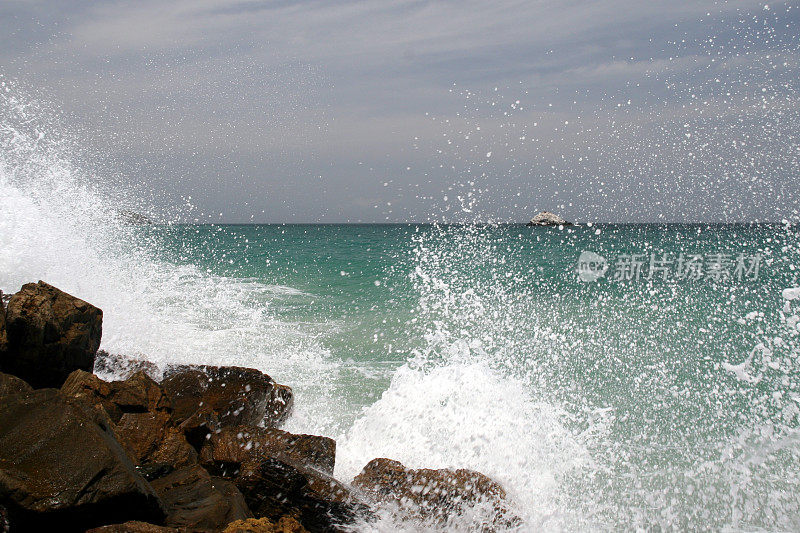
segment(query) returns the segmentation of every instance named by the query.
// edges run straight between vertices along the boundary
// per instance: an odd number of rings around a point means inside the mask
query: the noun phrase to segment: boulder
[[[132,463],[115,437],[111,422],[103,412],[65,395],[54,389],[42,389],[5,398],[0,404],[0,505],[5,507],[13,527],[19,531],[81,531],[107,523],[131,520],[160,522],[164,516],[159,499],[142,476],[137,473]]]
[[[200,450],[211,434],[220,431],[220,425],[217,414],[207,406],[198,410],[187,419],[180,423],[180,428],[184,433],[187,440],[196,450]]]
[[[35,388],[48,387],[60,387],[71,372],[77,369],[91,371],[100,342],[102,329],[102,312],[99,308],[66,293],[46,283],[40,281],[24,285],[9,301],[6,317],[7,350],[0,360],[0,370],[21,377]]]
[[[248,506],[256,517],[277,521],[284,515],[294,516],[308,531],[336,531],[344,528],[358,518],[368,514],[367,506],[352,494],[350,490],[332,477],[335,458],[335,440],[311,435],[295,435],[278,429],[247,426],[236,426],[218,429],[210,433],[200,452],[200,463],[212,473],[233,481],[242,493]]]
[[[357,520],[370,517],[369,507],[345,486],[330,476],[311,469],[303,469],[274,458],[266,458],[256,463],[244,463],[241,470],[227,471],[226,477],[232,480],[242,493],[249,508],[257,518],[267,518],[274,522],[287,515],[293,517],[307,530],[313,532],[350,531],[353,523]]]
[[[95,356],[94,373],[102,378],[109,377],[117,377],[125,379],[140,371],[144,373],[153,380],[160,381],[163,376],[159,367],[152,362],[119,354],[111,354],[104,350],[99,350]]]
[[[566,226],[573,225],[556,214],[546,211],[542,211],[534,217],[531,220],[527,225],[530,226]]]
[[[274,426],[282,422],[288,416],[292,406],[292,394],[290,388],[276,384],[270,377],[254,369],[238,367],[182,366],[170,370],[161,384],[173,403],[175,422],[180,423],[190,418],[199,410],[211,410],[215,412],[221,426],[247,425],[261,425]]]
[[[283,516],[276,523],[266,518],[241,520],[230,523],[222,533],[307,533],[307,531],[298,521],[291,517],[287,516]]]
[[[3,295],[2,291],[0,291],[0,361],[2,358],[4,353],[7,349],[6,321],[6,312]]]
[[[158,384],[142,372],[137,372],[124,381],[117,381],[107,382],[88,372],[77,370],[71,373],[61,388],[62,393],[74,397],[79,398],[93,405],[102,406],[114,422],[118,422],[124,413],[134,413],[157,412],[170,413],[172,409],[169,399]]]
[[[0,373],[0,402],[4,397],[29,392],[33,389],[25,381],[15,376],[8,374]]]
[[[475,524],[476,529],[487,530],[511,528],[520,525],[520,519],[511,512],[505,491],[501,485],[481,473],[465,469],[452,470],[448,469],[408,469],[398,461],[381,458],[370,461],[353,481],[352,486],[363,491],[367,498],[376,503],[396,502],[404,516],[411,516],[435,523],[444,523],[456,516],[469,513],[471,519],[479,521],[481,525]]]
[[[157,472],[183,467],[197,463],[197,452],[187,441],[182,431],[173,425],[169,415],[163,412],[149,412],[145,413],[124,413],[116,426],[116,435],[136,465],[159,465],[159,470],[145,469],[149,473],[145,477],[152,479]],[[170,469],[164,469],[163,465],[168,465]]]
[[[167,512],[166,525],[173,527],[182,527],[194,530],[205,530],[216,531],[223,528],[232,521],[246,519],[252,517],[242,495],[232,483],[219,478],[212,478],[207,471],[197,465],[177,469],[173,473],[152,482],[152,486],[166,506]]]
[[[126,523],[108,525],[88,530],[87,533],[187,533],[186,528],[179,528],[165,527],[138,521],[124,522]]]
[[[266,458],[274,458],[301,468],[311,468],[328,475],[333,475],[335,461],[336,441],[327,437],[301,434],[297,435],[274,428],[265,428],[249,426],[236,426],[222,429],[210,434],[201,450],[200,458],[202,464],[218,468],[233,468],[240,469],[243,464],[257,462]]]

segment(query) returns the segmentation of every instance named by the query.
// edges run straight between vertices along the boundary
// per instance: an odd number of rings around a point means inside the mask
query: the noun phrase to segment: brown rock
[[[29,392],[33,389],[25,381],[13,375],[0,373],[0,401],[7,396]],[[2,532],[1,528],[0,532]]]
[[[255,369],[237,367],[181,366],[170,370],[161,384],[173,403],[175,422],[180,423],[189,418],[201,409],[214,411],[221,426],[246,425],[276,425],[287,417],[292,406],[292,394],[290,388],[278,385],[268,376]]]
[[[2,291],[0,291],[0,359],[7,349],[6,320],[6,312],[3,295]]]
[[[491,510],[491,515],[475,528],[482,530],[491,530],[495,527],[507,528],[519,525],[520,521],[510,510],[505,491],[501,485],[481,473],[465,469],[452,470],[448,469],[408,469],[397,461],[382,458],[372,460],[352,482],[353,487],[362,490],[367,497],[378,503],[387,502],[397,502],[405,516],[415,516],[425,520],[442,523],[456,515],[462,515],[469,509],[478,505]],[[482,518],[476,515],[474,519]]]
[[[126,523],[107,525],[89,530],[85,533],[186,533],[186,528],[180,528],[164,527],[143,522],[136,521],[124,522]]]
[[[152,486],[166,506],[167,512],[166,525],[173,527],[183,527],[194,530],[204,530],[215,531],[223,528],[232,521],[246,519],[252,517],[242,495],[232,483],[219,478],[213,478],[199,465],[181,468],[166,476],[152,482]]]
[[[158,498],[146,481],[139,475],[115,437],[108,417],[101,411],[61,394],[56,389],[43,389],[9,397],[0,402],[0,506],[4,506],[16,531],[80,531],[114,521],[139,520],[160,522],[164,516]]]
[[[142,372],[137,372],[124,381],[117,381],[107,382],[88,372],[76,370],[67,379],[61,389],[63,393],[103,407],[115,423],[119,421],[124,413],[160,412],[168,413],[172,411],[169,399],[159,385]]]
[[[116,435],[123,444],[136,465],[168,465],[173,469],[197,463],[197,453],[193,447],[189,445],[182,431],[178,428],[174,427],[168,414],[164,412],[150,412],[146,413],[124,413],[116,426]]]
[[[244,463],[242,470],[226,472],[226,478],[232,479],[243,495],[248,506],[256,517],[276,521],[285,515],[294,517],[306,529],[312,533],[349,530],[348,526],[358,519],[369,515],[369,508],[345,486],[330,476],[310,469],[302,469],[277,459],[268,458],[256,463]]]
[[[111,354],[104,350],[99,350],[95,356],[94,373],[99,376],[110,376],[119,377],[126,379],[139,371],[144,372],[147,376],[156,381],[160,381],[163,376],[158,366],[151,362],[119,354]]]
[[[274,458],[298,467],[314,469],[328,475],[334,474],[336,444],[334,440],[326,437],[302,434],[297,435],[274,428],[264,428],[248,426],[234,426],[211,433],[201,451],[201,462],[205,465],[214,465],[218,468],[241,468],[241,464],[257,462],[266,458]]]
[[[233,522],[227,526],[223,533],[307,533],[307,530],[296,520],[288,516],[283,516],[276,523],[266,518],[241,520]]]
[[[93,305],[72,296],[40,280],[37,284],[31,283],[25,285],[10,300],[6,314],[7,351],[0,360],[0,370],[23,378],[34,387],[59,387],[74,369],[91,371],[94,363],[94,357],[100,343],[102,328],[102,311]]]
[[[180,423],[180,428],[184,433],[187,440],[196,450],[200,450],[211,434],[220,430],[220,424],[216,412],[207,406],[199,409],[187,419]]]

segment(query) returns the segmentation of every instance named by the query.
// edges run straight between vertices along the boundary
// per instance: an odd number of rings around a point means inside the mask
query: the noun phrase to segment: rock
[[[221,426],[244,425],[261,425],[275,426],[287,418],[292,406],[292,394],[290,388],[278,385],[268,376],[254,369],[240,367],[184,366],[171,370],[161,384],[172,401],[176,423],[180,423],[190,418],[199,410],[213,410]]]
[[[160,470],[164,471],[163,465],[168,465],[173,469],[197,463],[197,452],[187,441],[182,431],[178,428],[174,427],[169,415],[163,412],[150,412],[146,413],[126,413],[122,415],[116,428],[116,435],[127,451],[129,455],[137,465],[159,465]],[[155,471],[148,469],[146,478],[155,479]]]
[[[152,486],[166,506],[167,510],[166,526],[215,531],[223,528],[232,521],[246,519],[252,517],[242,495],[232,483],[218,478],[213,478],[199,465],[181,468],[164,477],[152,482]]]
[[[107,377],[119,377],[126,379],[139,371],[144,372],[147,376],[156,381],[160,381],[163,377],[161,371],[157,365],[151,362],[118,354],[111,354],[103,350],[99,350],[95,357],[94,374],[104,379]]]
[[[297,467],[314,469],[328,475],[333,475],[335,461],[336,441],[326,437],[302,434],[297,435],[274,428],[264,428],[249,426],[237,426],[223,429],[211,434],[202,448],[200,456],[202,465],[214,465],[218,468],[232,468],[241,469],[243,464],[257,462],[266,458],[275,458]]]
[[[243,469],[237,472],[228,472],[226,476],[232,479],[243,495],[248,506],[256,517],[277,521],[284,515],[292,516],[306,529],[311,532],[349,531],[349,526],[361,518],[368,518],[370,514],[369,508],[345,486],[330,476],[310,469],[302,469],[276,459],[268,458],[256,463],[245,463]]]
[[[501,485],[481,473],[465,469],[452,470],[448,469],[423,469],[415,470],[404,467],[400,462],[383,458],[371,460],[352,482],[353,487],[361,490],[376,503],[397,502],[404,516],[412,516],[436,523],[443,523],[456,516],[469,514],[471,519],[481,522],[479,530],[490,530],[496,527],[503,529],[519,526],[521,520],[510,511],[505,491]]]
[[[143,522],[136,521],[124,522],[126,523],[108,525],[88,530],[86,533],[187,533],[185,528],[180,528],[164,527]]]
[[[274,428],[264,428],[249,426],[233,426],[211,432],[201,450],[200,461],[210,472],[232,480],[243,494],[249,507],[256,517],[265,517],[275,522],[285,515],[294,516],[308,531],[325,531],[338,530],[368,512],[367,507],[344,486],[332,477],[335,459],[335,440],[311,435],[296,435]]]
[[[550,212],[542,211],[534,217],[531,220],[527,225],[530,226],[568,226],[573,225],[562,218]]]
[[[90,373],[81,370],[77,370],[71,373],[60,389],[64,394],[81,399],[91,404],[102,406],[116,424],[125,413],[163,412],[168,414],[173,410],[168,397],[158,384],[142,372],[137,372],[124,381],[117,381],[107,382]]]
[[[21,377],[35,388],[48,387],[60,387],[71,372],[77,369],[91,371],[94,363],[94,357],[100,344],[102,328],[102,311],[93,305],[72,296],[46,283],[40,282],[27,284],[11,298],[6,314],[7,351],[0,360],[0,370]]]
[[[266,518],[241,520],[230,523],[222,533],[307,533],[307,530],[296,520],[288,516],[282,516],[276,523]]]
[[[6,397],[12,395],[30,392],[32,389],[25,381],[15,376],[8,374],[0,373],[0,401]],[[2,529],[0,529],[0,533],[2,533]]]
[[[0,293],[0,361],[5,353],[7,349],[6,320],[6,311],[4,301],[4,296],[1,290]]]
[[[200,450],[208,438],[210,434],[220,431],[220,424],[216,412],[207,407],[198,410],[187,419],[180,423],[180,428],[184,433],[187,440],[196,450]]]
[[[110,421],[104,413],[53,389],[43,389],[9,397],[0,402],[0,506],[5,506],[15,531],[78,531],[112,522],[131,520],[160,522],[164,516],[159,500],[147,482],[137,472],[114,435]]]

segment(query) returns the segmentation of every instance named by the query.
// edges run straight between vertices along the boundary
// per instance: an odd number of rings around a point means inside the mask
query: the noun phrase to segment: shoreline
[[[440,528],[464,518],[487,530],[507,530],[521,525],[502,486],[479,472],[463,469],[410,469],[388,458],[375,458],[352,480],[335,480],[336,442],[329,437],[285,432],[279,428],[291,415],[294,404],[293,390],[255,369],[198,365],[176,365],[161,369],[146,360],[99,352],[103,311],[42,281],[25,285],[0,308],[0,523],[10,533],[50,527],[65,531],[222,531],[229,533],[240,531],[349,531],[371,525],[390,509],[393,520]],[[112,369],[125,377],[119,381],[104,381],[92,373]]]

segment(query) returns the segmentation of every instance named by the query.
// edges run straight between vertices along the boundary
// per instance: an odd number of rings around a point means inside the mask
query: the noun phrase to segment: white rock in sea
[[[531,219],[527,226],[549,226],[572,225],[556,214],[547,211],[543,211]]]

